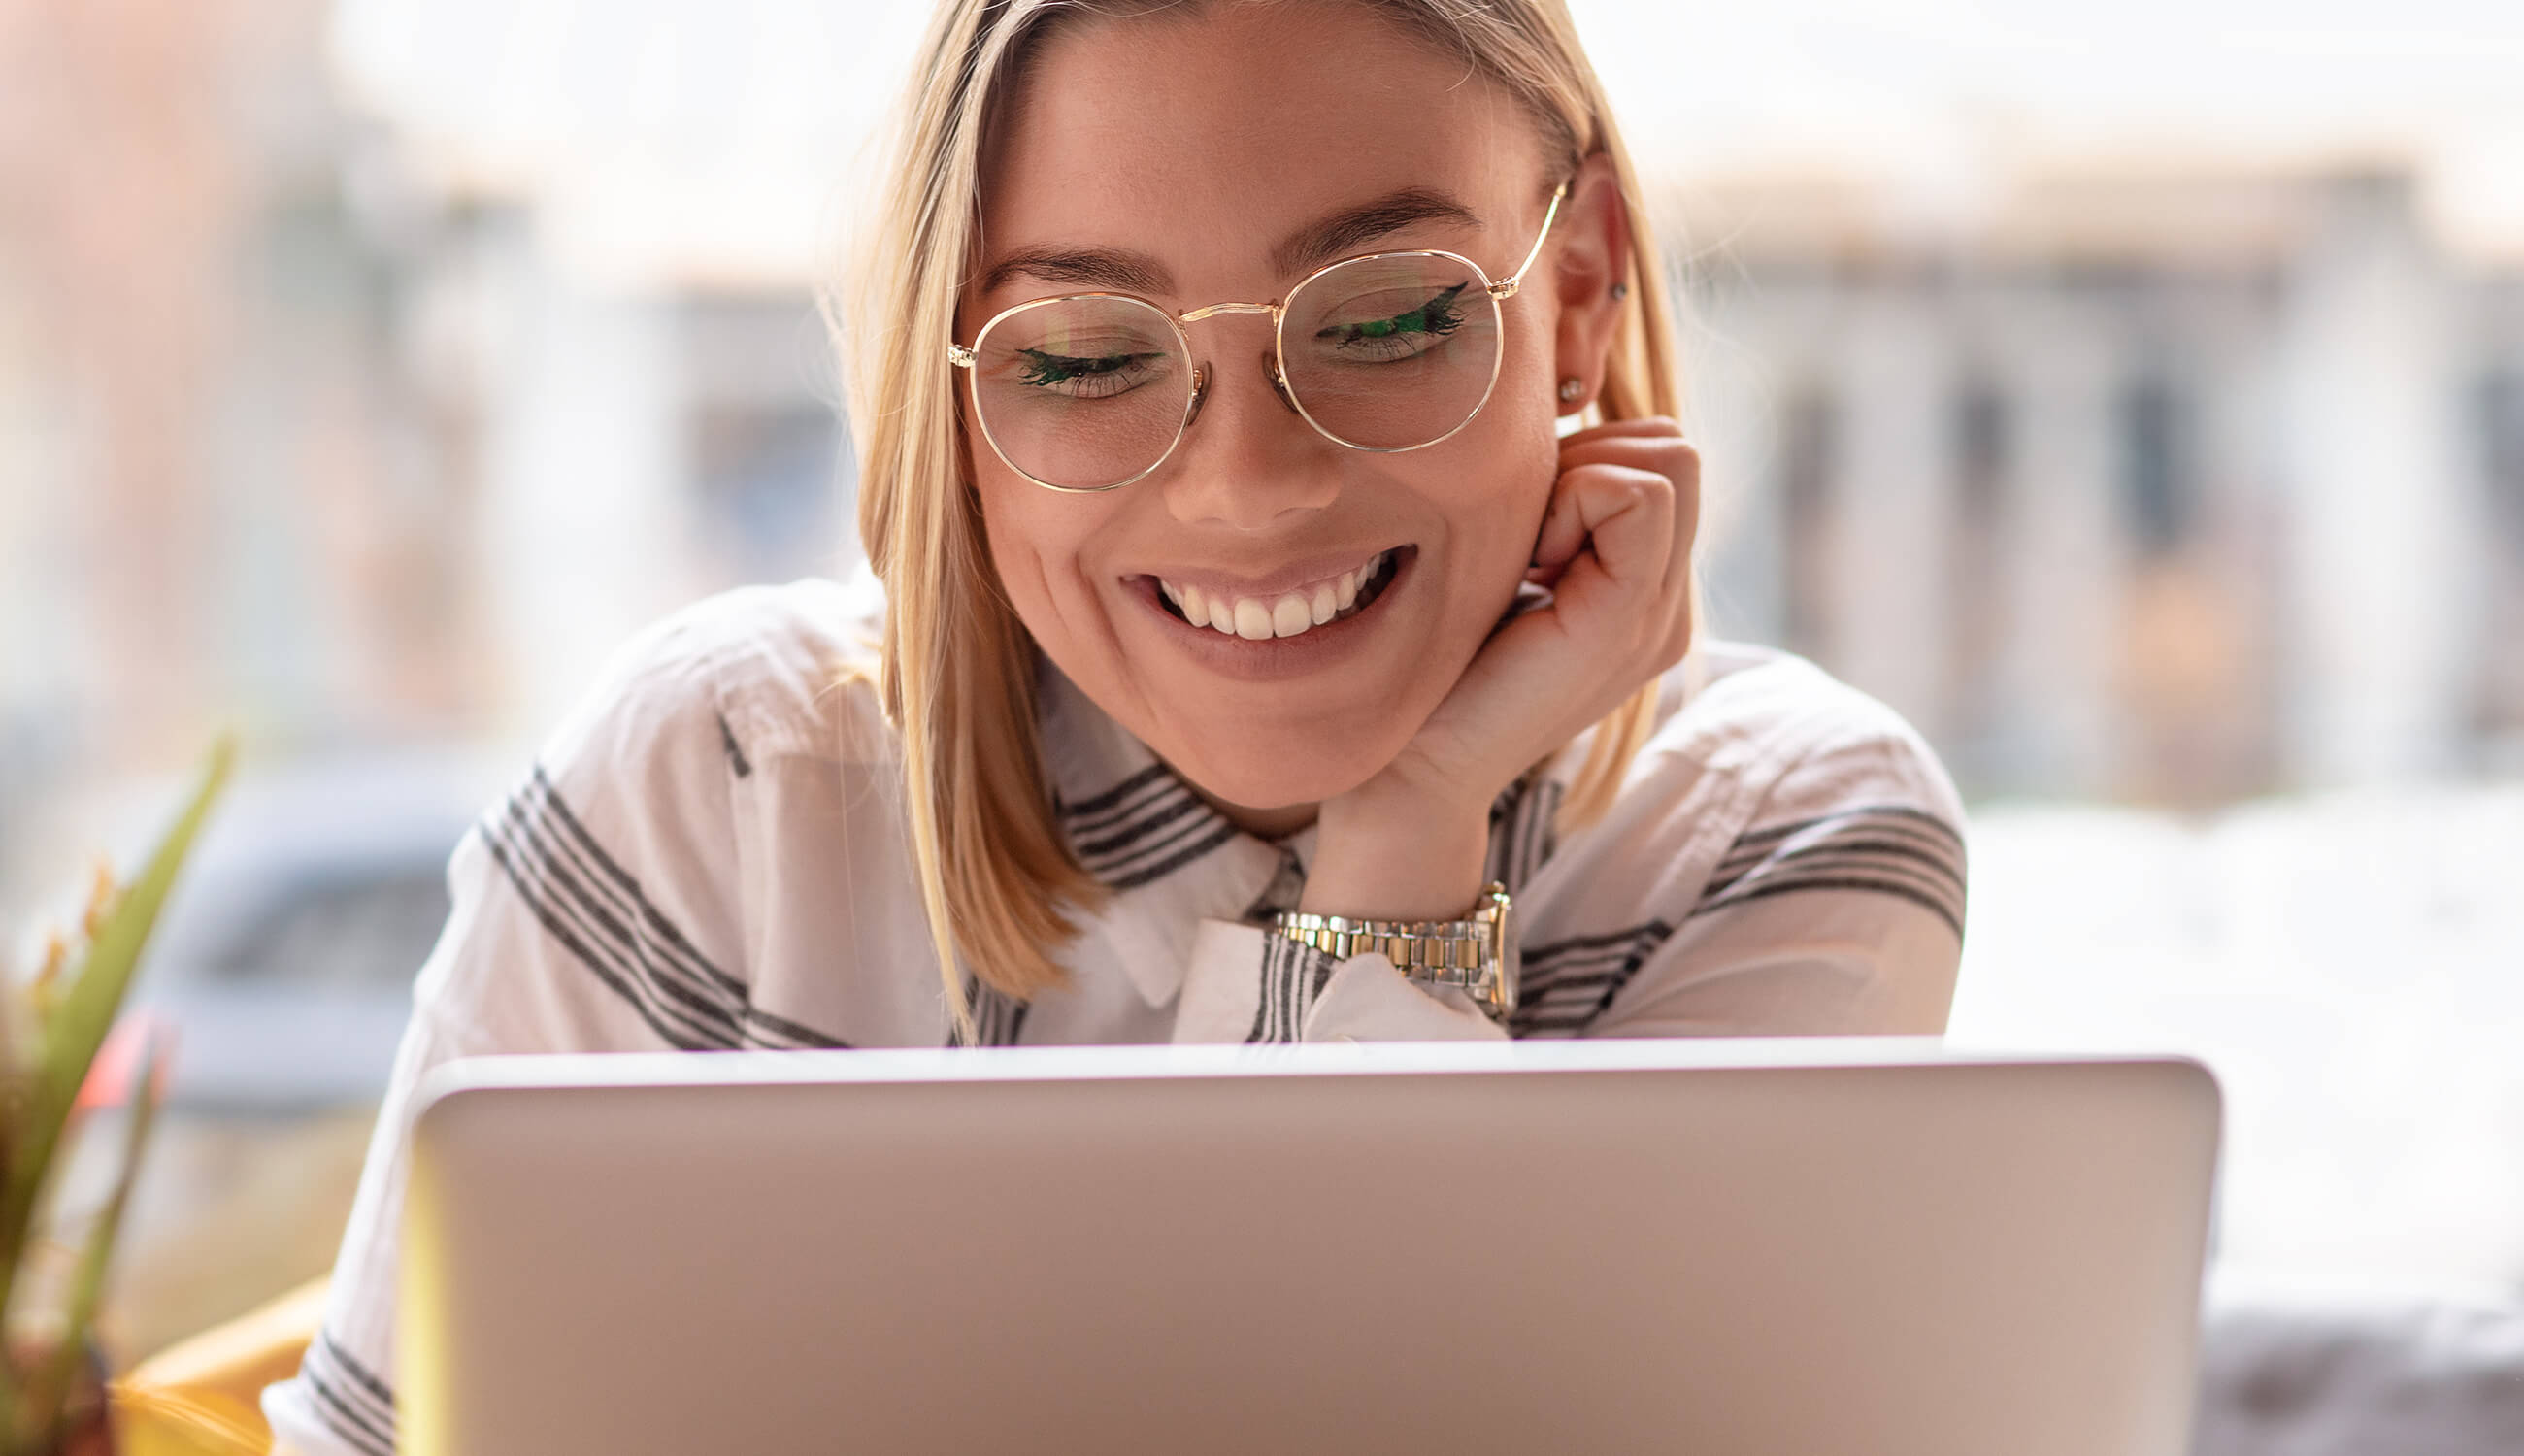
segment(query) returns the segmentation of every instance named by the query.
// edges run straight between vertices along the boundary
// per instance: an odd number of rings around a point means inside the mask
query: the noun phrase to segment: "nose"
[[[1268,530],[1289,512],[1324,509],[1338,495],[1338,479],[1333,445],[1306,424],[1281,381],[1274,353],[1264,349],[1251,367],[1203,370],[1207,385],[1197,397],[1189,432],[1159,477],[1170,511],[1185,523],[1220,522],[1244,532]]]

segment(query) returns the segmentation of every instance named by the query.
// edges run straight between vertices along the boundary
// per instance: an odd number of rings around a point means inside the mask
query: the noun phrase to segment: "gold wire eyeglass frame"
[[[1512,274],[1494,283],[1475,261],[1450,251],[1431,249],[1385,251],[1337,260],[1313,270],[1275,302],[1221,302],[1174,314],[1148,299],[1119,292],[1082,292],[1026,301],[999,312],[983,324],[970,347],[947,341],[948,363],[968,372],[974,416],[994,453],[1008,467],[1036,485],[1061,493],[1090,494],[1121,489],[1154,472],[1169,461],[1200,413],[1211,379],[1206,364],[1194,364],[1185,410],[1174,437],[1151,464],[1122,480],[1099,486],[1063,486],[1040,479],[1010,460],[994,435],[980,398],[976,364],[983,342],[1003,321],[1030,311],[1075,301],[1109,300],[1141,305],[1167,320],[1187,361],[1194,357],[1185,325],[1221,315],[1268,315],[1272,319],[1274,348],[1272,384],[1281,399],[1323,437],[1344,447],[1371,453],[1407,453],[1442,443],[1470,424],[1486,405],[1495,385],[1505,350],[1494,346],[1489,374],[1480,397],[1464,418],[1440,436],[1414,445],[1386,447],[1363,445],[1339,437],[1310,413],[1287,382],[1284,335],[1287,303],[1328,272],[1355,264],[1413,257],[1445,259],[1465,267],[1480,281],[1491,309],[1494,337],[1504,335],[1501,303],[1515,296],[1542,250],[1570,186],[1564,181],[1554,188],[1540,230],[1528,254]]]

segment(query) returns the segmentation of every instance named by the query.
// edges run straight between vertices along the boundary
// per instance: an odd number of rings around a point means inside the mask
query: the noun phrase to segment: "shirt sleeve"
[[[449,860],[450,917],[414,980],[414,1002],[380,1109],[329,1286],[324,1316],[295,1377],[267,1387],[261,1401],[278,1449],[306,1456],[389,1456],[396,1444],[395,1290],[413,1091],[429,1070],[457,1057],[540,1052],[689,1049],[764,1043],[747,1014],[743,984],[727,969],[742,942],[719,878],[737,873],[720,725],[708,688],[675,650],[670,622],[628,643],[539,753],[525,779],[469,829]]]
[[[1601,929],[1527,946],[1516,1031],[1519,1036],[1939,1035],[1946,1027],[1964,942],[1966,859],[1960,799],[1927,745],[1906,730],[1844,738],[1800,757],[1775,779],[1739,829],[1712,846],[1692,842],[1703,826],[1678,821],[1636,826],[1619,853],[1635,865],[1673,858],[1681,872],[1628,877],[1646,891],[1626,906],[1595,902],[1588,920]]]

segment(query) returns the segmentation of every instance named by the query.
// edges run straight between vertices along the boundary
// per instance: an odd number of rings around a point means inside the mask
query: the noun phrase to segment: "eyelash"
[[[1084,380],[1117,381],[1118,387],[1105,388],[1100,385],[1092,392],[1083,389],[1063,391],[1077,398],[1096,399],[1113,397],[1135,386],[1139,381],[1128,376],[1128,369],[1161,356],[1145,353],[1138,353],[1086,358],[1062,356],[1032,348],[1014,351],[1028,365],[1019,382],[1037,388],[1054,388],[1065,383]]]
[[[1464,322],[1464,315],[1450,307],[1467,285],[1459,284],[1436,295],[1414,311],[1385,319],[1318,330],[1317,337],[1344,350],[1362,346],[1387,361],[1422,352],[1410,348],[1406,333],[1417,333],[1439,339],[1449,335]],[[1382,328],[1383,332],[1371,334],[1368,330]],[[1386,352],[1398,348],[1404,353]]]
[[[1414,336],[1442,340],[1462,325],[1465,316],[1451,306],[1466,286],[1460,284],[1437,294],[1413,311],[1383,319],[1320,330],[1316,336],[1341,350],[1360,352],[1377,361],[1397,361],[1426,351],[1413,347]],[[1027,364],[1019,382],[1037,389],[1055,389],[1064,384],[1080,385],[1062,392],[1081,399],[1112,398],[1137,386],[1140,381],[1130,376],[1132,369],[1159,356],[1142,352],[1091,358],[1058,355],[1036,349],[1020,349],[1015,352]]]

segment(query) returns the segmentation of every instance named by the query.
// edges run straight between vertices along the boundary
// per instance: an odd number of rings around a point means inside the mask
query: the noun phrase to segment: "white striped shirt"
[[[1890,710],[1798,658],[1763,650],[1709,643],[1667,676],[1659,724],[1604,819],[1562,838],[1552,814],[1587,744],[1582,738],[1493,803],[1487,871],[1512,893],[1525,963],[1522,1001],[1503,1029],[1458,993],[1410,983],[1373,952],[1341,961],[1263,930],[1270,911],[1296,904],[1315,831],[1266,842],[1224,819],[1048,663],[1042,665],[1042,733],[1060,823],[1083,865],[1113,892],[1062,955],[1071,983],[1023,1004],[972,982],[981,1040],[990,1044],[1450,1038],[1942,1032],[1960,956],[1965,893],[1961,804],[1930,749]],[[297,1377],[267,1388],[263,1402],[281,1447],[314,1456],[381,1456],[393,1447],[394,1289],[409,1097],[421,1073],[452,1056],[523,1052],[942,1045],[950,1036],[899,809],[896,739],[864,681],[835,688],[843,663],[864,654],[882,605],[871,584],[813,580],[728,592],[684,609],[629,641],[544,747],[520,786],[487,812],[451,857],[452,914],[425,965],[330,1286],[323,1327]]]

